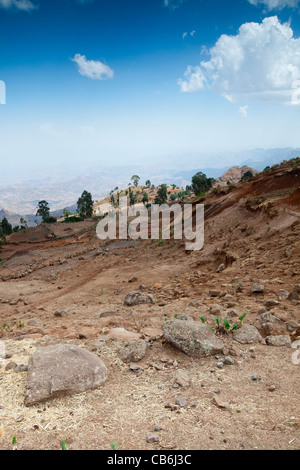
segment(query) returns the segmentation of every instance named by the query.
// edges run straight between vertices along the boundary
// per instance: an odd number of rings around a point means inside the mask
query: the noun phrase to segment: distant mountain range
[[[141,184],[148,179],[155,185],[164,183],[177,185],[183,187],[191,183],[192,176],[200,171],[211,177],[218,178],[232,166],[242,166],[246,165],[261,171],[267,166],[270,166],[295,157],[300,156],[300,149],[286,148],[288,149],[258,149],[235,153],[222,157],[213,157],[213,161],[218,163],[218,167],[210,167],[197,163],[202,161],[209,162],[208,157],[204,160],[200,157],[186,158],[169,158],[158,163],[141,164],[136,166],[130,165],[122,167],[103,167],[97,166],[79,169],[74,167],[60,171],[33,173],[28,177],[22,178],[22,172],[18,173],[13,180],[11,174],[5,173],[5,181],[15,181],[15,184],[9,184],[0,187],[0,208],[3,208],[0,215],[5,213],[15,225],[19,225],[20,213],[28,221],[30,225],[34,224],[36,210],[38,202],[43,199],[47,200],[52,213],[61,215],[63,208],[70,207],[76,210],[76,202],[84,190],[91,192],[95,201],[99,200],[108,195],[110,191],[116,187],[123,188],[127,186],[133,173],[141,176]],[[226,167],[222,167],[220,162],[229,162]]]

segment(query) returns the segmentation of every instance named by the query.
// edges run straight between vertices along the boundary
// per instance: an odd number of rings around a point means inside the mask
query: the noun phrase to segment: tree
[[[210,190],[215,182],[215,178],[208,178],[204,173],[200,172],[197,173],[197,174],[193,176],[192,181],[192,188],[194,192],[196,195],[200,195],[201,193],[205,193]]]
[[[161,184],[157,192],[157,194],[155,198],[154,203],[157,204],[161,205],[167,202],[167,185],[165,184]]]
[[[93,207],[94,201],[92,200],[92,196],[90,192],[84,191],[79,199],[78,198],[77,205],[77,211],[81,218],[83,219],[87,218],[91,218],[93,214]]]
[[[71,212],[66,208],[64,208],[63,211],[63,216],[66,220],[67,219],[74,214]]]
[[[140,179],[141,178],[137,175],[133,175],[131,178],[131,181],[133,181],[134,186],[138,186]]]
[[[6,235],[10,235],[12,232],[12,226],[8,221],[6,217],[4,217],[0,225],[0,236]]]
[[[28,228],[28,224],[26,220],[22,217],[20,219],[21,229],[26,229]]]
[[[242,177],[240,181],[243,182],[241,181],[246,181],[253,178],[253,174],[250,170],[246,172]]]
[[[149,200],[149,199],[148,195],[146,191],[143,191],[142,196],[143,194],[142,201],[145,206],[148,202]]]
[[[47,218],[48,220],[50,216],[50,210],[48,204],[48,202],[44,200],[43,200],[38,203],[38,208],[36,214],[36,216],[41,216],[43,222],[47,222]]]
[[[147,188],[150,188],[151,186],[151,181],[149,180],[147,180],[145,184]]]
[[[130,206],[132,206],[137,203],[137,197],[131,189],[130,187],[129,189],[129,194]]]

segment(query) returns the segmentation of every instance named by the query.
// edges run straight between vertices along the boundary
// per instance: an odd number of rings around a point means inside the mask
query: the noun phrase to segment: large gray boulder
[[[234,340],[240,343],[241,344],[250,344],[261,343],[263,338],[255,326],[249,325],[244,325],[239,329],[234,332],[233,336]]]
[[[222,352],[225,344],[215,335],[209,326],[199,322],[196,322],[175,320],[165,322],[162,328],[165,339],[174,347],[179,350],[190,356],[196,357],[209,356]]]
[[[143,304],[155,304],[155,301],[152,295],[148,294],[138,291],[134,291],[129,293],[125,296],[124,303],[127,306],[133,306]]]
[[[27,386],[25,401],[25,405],[29,406],[59,397],[81,393],[87,390],[91,390],[99,388],[108,378],[108,372],[104,363],[95,355],[85,350],[73,345],[60,344],[39,349],[29,358]]]

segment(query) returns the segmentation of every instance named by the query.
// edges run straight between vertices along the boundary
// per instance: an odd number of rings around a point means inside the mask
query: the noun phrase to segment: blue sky
[[[299,0],[91,0],[0,0],[0,79],[6,83],[6,105],[0,105],[0,153],[2,168],[23,168],[87,164],[115,164],[161,162],[165,159],[181,160],[184,165],[199,158],[204,166],[226,165],[232,152],[259,147],[300,147],[300,97],[295,90],[300,89],[300,17]]]

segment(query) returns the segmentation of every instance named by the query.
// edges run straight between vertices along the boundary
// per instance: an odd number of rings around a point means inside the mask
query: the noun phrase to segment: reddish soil
[[[15,235],[1,248],[0,258],[6,260],[0,264],[0,324],[10,325],[0,331],[0,337],[11,357],[4,360],[0,372],[0,449],[11,449],[12,436],[16,435],[18,449],[60,449],[60,440],[65,439],[69,449],[108,449],[114,440],[120,449],[300,449],[299,366],[292,362],[293,348],[258,345],[242,345],[234,341],[231,334],[225,336],[226,349],[234,348],[234,365],[218,369],[216,357],[193,359],[171,347],[162,337],[161,327],[165,319],[185,313],[199,321],[202,314],[208,323],[215,326],[215,315],[210,315],[210,306],[220,304],[220,318],[224,320],[233,308],[240,313],[248,312],[244,322],[258,326],[261,313],[267,310],[266,300],[279,300],[279,290],[292,291],[300,282],[300,168],[285,164],[259,175],[249,182],[213,192],[204,201],[206,212],[205,245],[201,252],[186,252],[184,241],[102,242],[96,238],[94,222],[40,227]],[[99,390],[26,408],[24,402],[27,374],[4,369],[8,363],[27,364],[29,357],[38,347],[58,343],[74,343],[101,356],[109,370],[109,379]],[[142,372],[138,375],[119,359],[118,350],[126,341],[118,337],[113,328],[122,328],[149,341],[149,350],[140,364]],[[292,321],[300,324],[300,301],[281,300],[271,311],[286,324]],[[153,295],[156,302],[153,306],[142,305],[132,308],[124,306],[125,293],[141,289]],[[187,370],[192,378],[191,386],[185,390],[172,388],[171,380],[178,368]],[[178,397],[188,397],[189,407],[172,411],[164,406],[167,401],[174,404]],[[159,444],[146,444],[146,435],[154,430],[155,426],[161,426]],[[252,283],[259,281],[266,287],[262,295],[251,294]],[[293,332],[285,331],[294,342],[300,333],[297,329]],[[66,311],[61,318],[53,314],[58,310]],[[216,272],[221,263],[225,264],[224,271]],[[251,380],[254,373],[259,377],[258,381]],[[265,339],[266,333],[261,327],[261,333]]]

